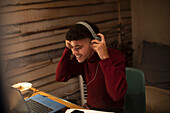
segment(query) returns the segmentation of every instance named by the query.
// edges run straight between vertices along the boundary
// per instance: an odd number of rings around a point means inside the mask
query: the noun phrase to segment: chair
[[[84,83],[83,79],[81,75],[79,75],[79,80],[80,84],[79,82],[80,86],[80,91],[81,103],[82,107],[86,102],[87,104],[87,88],[85,82]]]
[[[128,87],[125,98],[124,111],[124,113],[145,113],[146,111],[145,93],[145,83],[144,74],[141,70],[134,68],[130,67],[126,67],[126,77],[128,85]]]

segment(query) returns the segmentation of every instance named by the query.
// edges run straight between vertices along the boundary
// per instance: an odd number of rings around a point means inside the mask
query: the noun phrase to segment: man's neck
[[[94,53],[94,51],[92,51],[92,52],[88,59],[90,59]]]

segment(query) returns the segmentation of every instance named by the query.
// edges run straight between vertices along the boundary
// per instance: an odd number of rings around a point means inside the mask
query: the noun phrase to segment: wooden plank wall
[[[76,23],[77,21],[86,20],[94,23],[98,25],[98,26],[105,35],[108,46],[118,39],[118,13],[117,0],[2,0],[0,14],[2,21],[0,29],[3,33],[3,35],[1,35],[3,52],[3,56],[5,63],[5,71],[7,75],[7,83],[11,85],[17,82],[27,81],[32,83],[34,87],[59,97],[64,98],[67,96],[64,92],[71,92],[78,88],[79,86],[78,78],[74,78],[67,83],[57,83],[55,80],[55,70],[64,48],[64,44],[65,36],[69,26]],[[122,21],[124,25],[124,40],[131,41],[131,23],[130,4],[130,0],[121,0],[120,2]],[[71,95],[71,98],[79,99],[79,92]]]

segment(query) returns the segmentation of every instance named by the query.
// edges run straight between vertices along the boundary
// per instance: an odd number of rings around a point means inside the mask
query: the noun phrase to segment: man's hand
[[[103,60],[107,58],[109,58],[109,56],[106,44],[105,39],[103,34],[100,33],[96,35],[99,35],[101,37],[101,41],[95,39],[91,41],[91,42],[93,46],[94,52],[95,50],[98,54],[101,60]]]
[[[71,43],[69,40],[65,40],[65,44],[68,49],[71,49],[72,48]]]

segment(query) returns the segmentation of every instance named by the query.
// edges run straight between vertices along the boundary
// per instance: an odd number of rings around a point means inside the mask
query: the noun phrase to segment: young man
[[[70,27],[70,28],[66,36],[66,47],[60,60],[57,67],[56,74],[56,81],[68,81],[69,79],[79,75],[83,75],[82,76],[87,86],[88,97],[87,98],[87,104],[91,110],[92,109],[106,111],[114,111],[117,113],[123,113],[124,98],[127,88],[127,84],[125,76],[125,59],[122,53],[115,49],[107,48],[104,35],[100,33],[98,27],[95,25],[86,21],[83,22],[80,22]],[[94,39],[94,33],[98,35],[97,36],[101,38],[101,40]]]

